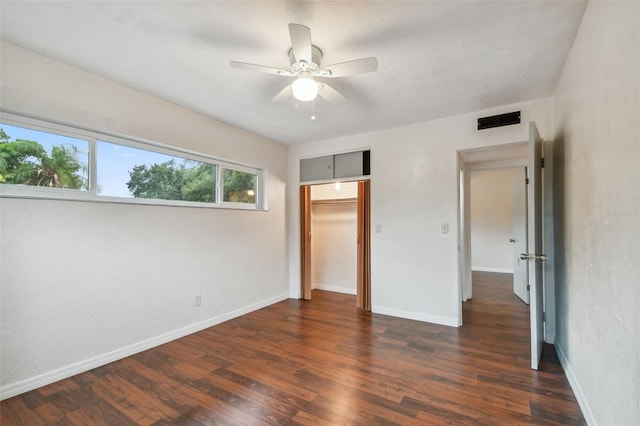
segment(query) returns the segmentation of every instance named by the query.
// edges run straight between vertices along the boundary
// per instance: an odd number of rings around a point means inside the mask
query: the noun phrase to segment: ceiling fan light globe
[[[311,78],[307,77],[300,77],[295,80],[291,86],[293,95],[296,99],[303,102],[310,101],[316,98],[318,94],[319,87],[318,83]]]

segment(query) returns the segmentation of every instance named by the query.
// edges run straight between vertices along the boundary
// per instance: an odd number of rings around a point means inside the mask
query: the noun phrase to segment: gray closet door
[[[363,175],[363,152],[361,151],[356,152],[334,155],[334,178],[361,176]]]
[[[300,160],[300,180],[301,182],[318,180],[331,179],[334,177],[333,169],[334,163],[334,156],[329,156],[319,157]]]

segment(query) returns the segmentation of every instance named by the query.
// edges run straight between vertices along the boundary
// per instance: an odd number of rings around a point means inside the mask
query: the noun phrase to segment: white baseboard
[[[507,273],[514,274],[514,269],[504,268],[482,267],[480,267],[482,266],[472,266],[472,271],[487,272],[503,273]]]
[[[571,388],[581,409],[586,421],[588,425],[597,425],[596,421],[585,397],[581,387],[568,359],[567,358],[561,345],[556,342],[555,347],[559,360],[562,366]]]
[[[290,299],[301,299],[302,297],[301,291],[299,290],[289,290],[288,297]]]
[[[406,311],[383,307],[377,306],[373,306],[371,312],[381,314],[397,317],[442,325],[454,327],[458,327],[460,326],[458,318],[452,318]]]
[[[327,285],[321,284],[316,284],[312,286],[312,289],[322,290],[327,291],[341,293],[345,294],[356,295],[357,293],[357,289],[352,289],[336,286]]]
[[[135,354],[169,342],[230,320],[289,298],[288,294],[282,294],[224,314],[220,315],[155,337],[102,354],[95,357],[72,364],[14,383],[0,387],[0,401],[38,388],[72,376]]]

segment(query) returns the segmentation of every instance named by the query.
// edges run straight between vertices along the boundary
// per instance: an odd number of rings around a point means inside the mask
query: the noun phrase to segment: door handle
[[[540,255],[533,254],[523,253],[518,257],[522,260],[536,260],[545,261],[547,260],[547,256],[543,254],[538,254]]]
[[[512,238],[510,239],[509,240],[510,243],[514,243],[517,241],[513,238]]]

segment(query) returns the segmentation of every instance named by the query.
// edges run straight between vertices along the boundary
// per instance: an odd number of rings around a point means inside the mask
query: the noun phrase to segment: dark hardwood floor
[[[523,424],[585,424],[584,419],[556,357],[553,346],[546,346],[540,371],[530,371],[528,309],[511,291],[511,275],[474,272],[474,300],[464,304],[464,326],[458,329],[356,311],[354,296],[314,291],[312,301],[288,300],[167,344],[4,401],[0,403],[0,424],[6,425],[70,424],[147,425],[254,424],[306,424],[310,425],[371,424],[429,425],[460,424],[504,425]]]

